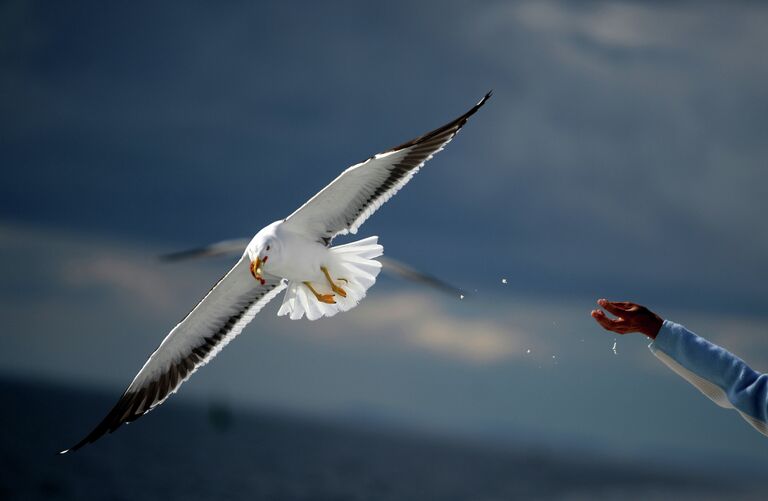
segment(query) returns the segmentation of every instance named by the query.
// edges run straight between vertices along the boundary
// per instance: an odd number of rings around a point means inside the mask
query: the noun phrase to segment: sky
[[[768,460],[768,443],[734,413],[719,409],[652,357],[642,336],[619,338],[601,331],[587,315],[598,297],[635,300],[733,350],[759,370],[768,370],[768,232],[762,216],[768,211],[768,65],[766,61],[768,7],[758,2],[392,2],[168,3],[7,1],[0,3],[0,273],[0,314],[6,323],[0,373],[102,388],[118,395],[166,333],[232,264],[228,259],[170,265],[156,261],[159,254],[233,237],[248,237],[268,223],[286,216],[346,167],[440,125],[461,114],[492,88],[495,94],[452,143],[360,229],[359,236],[379,235],[386,253],[471,292],[462,302],[385,276],[355,311],[313,323],[275,318],[276,306],[264,310],[247,330],[171,399],[220,399],[318,414],[348,415],[432,431],[536,444],[556,450],[562,443],[622,457],[659,457],[684,465],[691,460],[713,464],[727,456],[736,464]]]

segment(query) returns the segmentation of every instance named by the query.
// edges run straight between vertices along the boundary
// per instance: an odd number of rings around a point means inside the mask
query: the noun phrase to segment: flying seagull
[[[387,272],[392,275],[439,291],[454,298],[464,298],[468,293],[436,277],[418,270],[407,264],[391,257],[386,257],[382,255],[376,259],[382,264],[382,271]],[[165,254],[160,256],[161,261],[171,262],[184,261],[188,260],[242,254],[250,243],[250,239],[228,239],[203,246]]]
[[[264,306],[282,291],[286,290],[278,315],[288,315],[292,320],[306,317],[311,320],[349,310],[358,304],[375,281],[382,265],[375,259],[384,253],[375,236],[339,246],[330,246],[334,237],[356,232],[365,221],[411,179],[425,163],[454,137],[467,121],[491,96],[490,92],[467,112],[444,126],[350,167],[287,218],[273,223],[260,230],[248,244],[241,258],[182,321],[174,327],[148,359],[113,408],[91,433],[75,445],[61,453],[76,450],[127,423],[132,422],[161,404],[200,367],[208,362],[245,327]]]

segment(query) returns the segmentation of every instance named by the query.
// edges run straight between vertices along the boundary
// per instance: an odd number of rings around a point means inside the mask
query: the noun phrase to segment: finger
[[[607,317],[601,312],[596,312],[598,313],[592,315],[598,324],[603,328],[607,330],[615,332],[617,328],[615,324],[616,321]]]
[[[624,328],[624,320],[617,320],[608,318],[602,311],[598,310],[593,310],[590,315],[605,329],[614,332],[619,332],[619,330]]]
[[[607,304],[624,309],[628,310],[640,305],[635,303],[626,301],[610,301],[604,298],[597,300],[598,305],[603,306]]]
[[[614,315],[618,317],[624,317],[628,314],[630,314],[633,312],[629,309],[625,308],[619,305],[622,303],[618,303],[609,301],[605,301],[601,306],[606,310]]]

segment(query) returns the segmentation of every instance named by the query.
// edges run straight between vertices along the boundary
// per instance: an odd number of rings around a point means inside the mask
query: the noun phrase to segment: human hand
[[[618,318],[610,319],[602,310],[598,309],[592,310],[591,315],[604,329],[624,335],[628,333],[640,332],[653,339],[655,339],[663,323],[663,319],[645,307],[631,302],[614,302],[603,299],[599,299],[597,304]]]

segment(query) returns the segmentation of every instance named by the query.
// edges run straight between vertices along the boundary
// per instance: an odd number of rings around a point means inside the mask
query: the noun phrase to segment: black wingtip
[[[459,130],[465,125],[469,118],[475,114],[488,100],[492,96],[493,90],[491,90],[486,93],[484,97],[468,111],[464,114],[445,127],[454,126]]]
[[[80,448],[86,444],[79,443],[66,449],[60,451],[55,454],[59,456],[65,455],[78,450]]]
[[[90,442],[82,442],[66,449],[60,451],[56,453],[57,456],[61,456],[69,454],[74,452],[78,450],[88,443]]]
[[[460,122],[460,127],[464,125],[468,119],[470,117],[476,113],[490,98],[493,94],[493,90],[489,90],[483,97],[480,101],[467,112],[458,119],[457,118],[456,122]]]
[[[185,260],[201,256],[203,253],[201,249],[191,249],[189,250],[179,251],[170,253],[162,254],[156,257],[161,262],[176,262]]]
[[[407,142],[385,151],[388,152],[401,150],[429,140],[445,132],[453,129],[454,134],[458,132],[466,123],[470,117],[478,111],[492,95],[493,91],[491,90],[476,104],[467,112],[443,126]]]
[[[491,88],[472,109],[463,116],[464,119],[468,118],[472,115],[479,109],[491,98],[493,94],[493,90]]]
[[[76,451],[88,444],[93,442],[94,440],[91,439],[91,435],[87,436],[87,437],[76,444],[66,449],[59,451],[56,455],[65,455]]]
[[[451,297],[455,297],[463,300],[468,293],[434,276],[417,270],[404,263],[390,257],[383,256],[377,259],[384,265],[384,269],[389,271],[401,278],[433,288],[442,292]]]
[[[250,240],[244,238],[242,239],[233,239],[225,240],[204,246],[184,250],[165,254],[158,256],[158,259],[163,262],[174,262],[183,261],[201,258],[210,258],[230,255],[241,254],[246,248]]]
[[[126,390],[104,419],[86,436],[73,446],[60,452],[60,454],[64,454],[76,451],[85,446],[114,431],[123,424],[129,423],[140,417],[145,413],[143,409],[139,409],[137,405],[144,401],[145,394],[145,390],[143,389],[137,392],[130,392]]]

